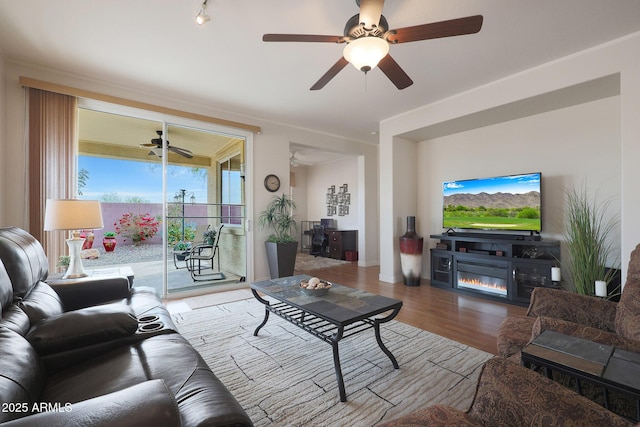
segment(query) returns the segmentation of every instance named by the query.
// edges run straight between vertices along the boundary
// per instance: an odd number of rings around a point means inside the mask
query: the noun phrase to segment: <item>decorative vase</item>
[[[415,216],[407,216],[407,229],[405,234],[400,237],[401,267],[405,286],[419,286],[421,281],[422,261],[422,256],[424,239],[416,233],[415,226]]]
[[[110,252],[114,251],[117,242],[116,241],[115,237],[104,237],[103,240],[103,245],[106,252]]]
[[[93,232],[89,231],[90,232],[82,233],[80,237],[84,237],[85,238],[85,242],[83,243],[82,250],[91,249],[94,241],[95,236]]]

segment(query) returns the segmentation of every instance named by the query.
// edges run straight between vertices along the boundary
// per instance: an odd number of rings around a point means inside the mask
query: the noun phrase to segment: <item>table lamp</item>
[[[80,237],[81,230],[86,229],[98,229],[103,228],[103,221],[100,201],[94,200],[60,199],[46,199],[44,227],[44,231],[63,230],[71,230],[71,237],[66,240],[69,249],[70,263],[63,277],[64,279],[69,278],[77,278],[84,277],[88,275],[84,269],[81,259],[81,253],[83,244],[85,239]]]

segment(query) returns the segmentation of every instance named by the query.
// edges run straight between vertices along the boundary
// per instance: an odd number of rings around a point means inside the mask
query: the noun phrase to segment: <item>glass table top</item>
[[[251,284],[251,288],[277,300],[301,309],[309,313],[333,322],[347,324],[394,309],[399,309],[402,305],[402,301],[377,295],[360,290],[333,283],[327,294],[320,296],[311,296],[303,293],[299,285],[302,280],[308,280],[312,276],[304,275],[297,275],[288,277],[257,282]]]

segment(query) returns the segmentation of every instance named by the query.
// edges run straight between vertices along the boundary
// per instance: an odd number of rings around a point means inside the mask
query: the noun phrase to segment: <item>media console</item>
[[[468,233],[446,233],[429,236],[439,241],[431,251],[431,285],[473,295],[521,305],[528,305],[532,290],[537,286],[559,287],[559,283],[551,281],[551,268],[560,264],[560,241],[531,239],[527,236]]]

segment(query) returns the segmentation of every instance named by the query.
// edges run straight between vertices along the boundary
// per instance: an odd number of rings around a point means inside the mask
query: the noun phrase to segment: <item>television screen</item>
[[[454,229],[510,230],[519,231],[541,231],[541,173],[524,174],[477,179],[443,182],[443,227]]]

